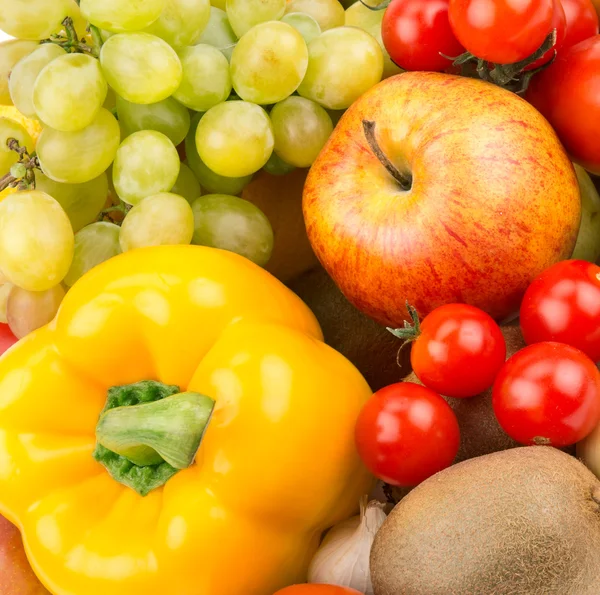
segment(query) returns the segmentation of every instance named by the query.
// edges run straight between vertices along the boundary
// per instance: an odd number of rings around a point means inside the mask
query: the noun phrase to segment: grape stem
[[[66,17],[62,22],[65,35],[52,35],[49,39],[43,40],[39,43],[52,43],[62,48],[69,53],[81,53],[89,55],[98,59],[102,42],[99,30],[95,27],[90,25],[88,28],[91,32],[94,45],[87,44],[84,40],[80,40],[76,31],[71,17]]]
[[[29,155],[26,147],[20,147],[19,142],[13,138],[7,139],[7,145],[10,150],[14,151],[19,155],[19,159],[16,165],[20,165],[25,171],[24,175],[20,176],[13,175],[15,168],[14,165],[9,173],[0,178],[0,192],[10,187],[22,190],[35,189],[35,169],[41,170],[40,162],[36,154]]]

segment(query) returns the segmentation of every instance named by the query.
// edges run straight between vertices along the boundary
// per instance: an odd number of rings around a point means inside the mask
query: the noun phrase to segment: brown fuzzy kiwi
[[[460,463],[435,475],[418,486],[398,504],[377,534],[371,553],[371,572],[375,595],[597,595],[600,591],[600,482],[586,467],[573,457],[551,447],[531,446],[494,453]]]
[[[349,303],[323,268],[319,266],[288,283],[289,287],[311,308],[320,323],[327,343],[346,357],[358,368],[374,391],[399,381],[410,372],[410,349],[403,349],[397,363],[397,355],[401,342],[382,326],[370,319]]]

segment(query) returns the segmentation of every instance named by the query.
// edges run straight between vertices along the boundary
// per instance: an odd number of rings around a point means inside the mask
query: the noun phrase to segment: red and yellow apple
[[[20,532],[14,525],[4,518],[0,516],[0,594],[5,595],[50,595],[37,578],[28,562],[24,550]]]
[[[318,258],[351,303],[382,324],[399,327],[408,317],[405,307],[407,301],[423,316],[444,303],[465,302],[480,307],[501,321],[517,311],[525,288],[542,270],[572,254],[581,218],[580,194],[573,166],[550,125],[534,108],[515,94],[480,80],[438,73],[408,72],[383,81],[365,94],[345,113],[311,170],[304,189],[303,208],[308,237]]]

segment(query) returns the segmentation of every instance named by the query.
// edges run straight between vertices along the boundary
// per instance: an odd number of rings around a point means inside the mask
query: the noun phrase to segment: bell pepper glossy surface
[[[0,359],[0,512],[20,528],[33,570],[54,595],[270,595],[282,587],[305,580],[306,569],[323,530],[355,513],[360,497],[371,488],[371,479],[355,452],[353,433],[358,412],[372,393],[361,375],[345,358],[324,344],[318,322],[301,300],[265,271],[234,254],[194,245],[140,249],[117,257],[89,272],[68,293],[54,322],[27,337]],[[193,463],[144,496],[118,481],[94,458],[96,428],[110,388],[151,380],[212,398],[216,404]]]

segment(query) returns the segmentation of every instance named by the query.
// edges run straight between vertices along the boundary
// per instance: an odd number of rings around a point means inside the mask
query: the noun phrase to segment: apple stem
[[[363,128],[365,136],[370,147],[382,164],[386,169],[398,183],[403,191],[409,191],[412,186],[412,179],[410,175],[406,175],[399,171],[385,154],[379,145],[375,136],[376,123],[373,121],[363,120]]]

